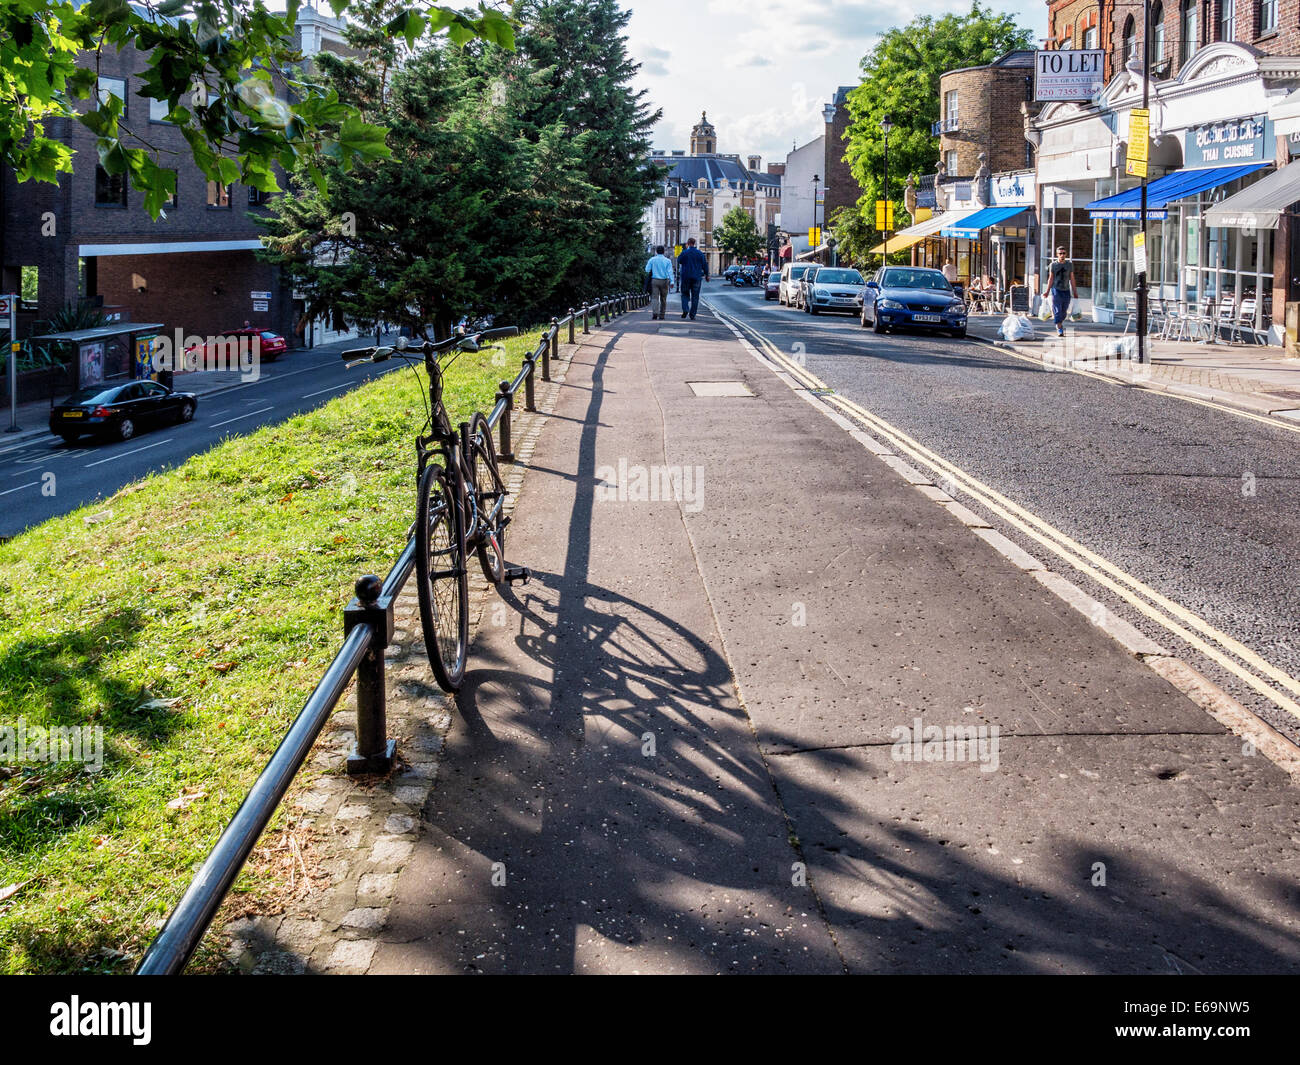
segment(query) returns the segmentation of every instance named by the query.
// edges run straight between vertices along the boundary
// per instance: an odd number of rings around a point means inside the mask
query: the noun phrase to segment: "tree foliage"
[[[721,222],[714,230],[714,240],[718,247],[731,254],[738,260],[748,260],[756,257],[764,250],[765,240],[759,232],[752,216],[740,206],[733,206],[724,216]]]
[[[874,202],[884,198],[882,180],[884,145],[880,121],[888,114],[894,127],[889,136],[889,195],[901,204],[901,191],[908,175],[934,172],[938,157],[938,141],[931,133],[931,124],[939,118],[939,79],[946,71],[987,64],[1009,51],[1032,47],[1031,31],[1018,27],[1011,15],[997,14],[975,2],[968,13],[918,17],[905,27],[890,29],[860,63],[864,81],[847,98],[853,121],[846,132],[846,157],[864,194],[859,202],[869,225],[874,225]]]
[[[870,270],[875,264],[870,249],[878,244],[880,239],[862,211],[856,206],[845,206],[834,210],[827,224],[837,242],[836,250],[840,262],[848,262],[863,271]]]
[[[309,314],[325,313],[370,326],[379,319],[443,337],[460,315],[491,312],[506,320],[526,320],[561,300],[584,256],[596,256],[611,230],[611,194],[588,178],[589,159],[598,147],[594,131],[576,131],[560,120],[538,123],[553,87],[550,72],[520,52],[503,60],[500,51],[483,46],[425,45],[407,54],[385,34],[380,20],[353,34],[365,53],[360,61],[334,57],[322,64],[325,82],[369,120],[389,126],[390,157],[359,162],[349,173],[330,161],[325,192],[300,177],[301,193],[272,202],[266,258],[281,264],[309,298]]]
[[[96,90],[99,57],[105,49],[137,48],[148,57],[140,96],[165,103],[169,120],[180,127],[194,159],[207,178],[229,184],[238,181],[268,192],[277,190],[276,164],[289,171],[303,161],[314,181],[322,178],[316,160],[331,159],[346,167],[355,158],[375,158],[385,154],[384,130],[363,122],[352,108],[321,86],[300,76],[291,40],[300,0],[289,0],[283,13],[272,12],[259,0],[4,0],[0,10],[0,154],[19,179],[58,182],[58,175],[72,170],[72,151],[52,125],[62,118],[79,122],[95,135],[98,161],[111,175],[125,174],[145,195],[145,207],[155,219],[176,187],[171,165],[149,141],[149,129],[126,126],[121,99]],[[386,29],[410,42],[442,34],[458,45],[482,39],[510,48],[514,27],[502,13],[481,3],[477,12],[433,5],[392,7]],[[370,6],[366,0],[328,0],[335,15]]]

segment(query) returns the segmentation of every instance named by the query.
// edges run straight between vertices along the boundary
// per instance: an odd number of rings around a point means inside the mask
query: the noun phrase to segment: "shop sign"
[[[991,206],[1033,206],[1035,193],[1035,178],[1032,173],[995,175],[991,180]]]
[[[1105,50],[1039,50],[1035,55],[1034,101],[1088,101],[1102,89]]]
[[[1271,121],[1265,114],[1251,117],[1209,124],[1188,129],[1185,135],[1185,166],[1191,168],[1206,166],[1232,165],[1268,161],[1273,158],[1275,148]]]

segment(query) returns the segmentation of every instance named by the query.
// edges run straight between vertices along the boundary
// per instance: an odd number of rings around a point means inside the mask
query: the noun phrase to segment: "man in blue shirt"
[[[687,246],[678,258],[678,265],[680,273],[680,287],[682,306],[682,318],[695,319],[699,303],[702,281],[709,279],[707,259],[697,247],[695,237],[687,239]]]
[[[652,319],[664,319],[666,311],[666,302],[673,275],[672,261],[664,255],[665,246],[657,246],[655,255],[647,261],[645,269],[649,276],[651,300]]]

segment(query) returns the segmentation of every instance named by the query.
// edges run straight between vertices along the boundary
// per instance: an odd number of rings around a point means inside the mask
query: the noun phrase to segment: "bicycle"
[[[468,646],[468,554],[475,551],[485,578],[494,585],[530,579],[527,567],[506,568],[504,550],[505,529],[511,519],[504,512],[507,494],[499,472],[489,419],[480,410],[467,422],[453,428],[443,400],[443,374],[461,353],[478,351],[482,342],[519,334],[514,326],[489,329],[440,341],[414,344],[400,337],[395,345],[354,349],[341,353],[348,367],[400,358],[417,374],[416,359],[422,356],[430,380],[424,430],[416,434],[417,470],[416,519],[407,535],[415,539],[415,563],[422,628],[429,661],[439,686],[448,693],[457,692],[463,680]],[[452,349],[457,353],[443,366],[439,357]]]

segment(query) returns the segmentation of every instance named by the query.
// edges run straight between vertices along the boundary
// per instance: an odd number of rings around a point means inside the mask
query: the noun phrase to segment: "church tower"
[[[701,121],[692,129],[690,154],[694,155],[713,154],[717,151],[716,129],[708,122],[706,113],[702,112]]]

